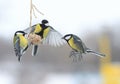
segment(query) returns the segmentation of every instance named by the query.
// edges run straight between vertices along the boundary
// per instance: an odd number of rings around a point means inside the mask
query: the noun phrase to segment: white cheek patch
[[[49,26],[49,23],[44,24],[47,26]]]
[[[66,40],[68,40],[72,37],[70,36],[65,37]]]
[[[17,35],[22,35],[22,33],[17,33]]]

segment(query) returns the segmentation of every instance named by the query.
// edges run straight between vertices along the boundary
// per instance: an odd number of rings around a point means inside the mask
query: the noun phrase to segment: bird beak
[[[26,32],[22,35],[25,36],[27,33]]]

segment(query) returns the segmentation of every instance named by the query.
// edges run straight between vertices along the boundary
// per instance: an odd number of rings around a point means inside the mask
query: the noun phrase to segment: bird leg
[[[75,51],[71,51],[69,57],[72,57],[75,53]]]
[[[81,52],[77,53],[78,57],[78,59],[80,62],[83,58],[81,53],[79,53]]]
[[[72,51],[70,53],[69,57],[73,57],[73,61],[75,61],[75,59],[78,57],[78,60],[81,61],[83,58],[82,58],[82,54],[80,52]],[[74,57],[73,56],[74,56]]]

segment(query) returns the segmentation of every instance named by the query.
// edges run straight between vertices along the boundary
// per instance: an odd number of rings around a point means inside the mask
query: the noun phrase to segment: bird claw
[[[75,51],[71,51],[69,57],[71,57],[75,55]]]
[[[71,51],[69,57],[73,57],[73,62],[77,61],[77,58],[80,62],[83,58],[82,57],[82,55],[80,52],[72,51]]]

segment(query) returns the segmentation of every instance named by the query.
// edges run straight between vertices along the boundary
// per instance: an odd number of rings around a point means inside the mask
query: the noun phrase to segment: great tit
[[[61,38],[63,37],[62,34],[61,34],[53,28],[50,26],[49,27],[49,22],[48,21],[44,19],[44,20],[41,21],[41,23],[36,24],[24,30],[26,32],[30,34],[31,33],[38,35],[41,37],[41,44],[47,44],[53,46],[59,46],[65,44],[65,41],[62,39]],[[36,45],[33,45],[32,56],[35,56],[37,52],[38,48],[38,45],[34,44]]]
[[[71,54],[70,52],[70,57],[73,56],[77,57],[78,55],[80,60],[81,57],[82,59],[82,54],[91,53],[101,57],[105,57],[105,54],[100,53],[96,52],[91,49],[86,47],[86,46],[79,37],[73,34],[66,34],[62,39],[66,40],[68,44],[72,49]]]
[[[13,41],[15,53],[17,57],[18,55],[18,61],[20,61],[22,55],[24,54],[28,47],[28,41],[25,37],[25,34],[27,34],[23,31],[16,31],[14,35]]]

